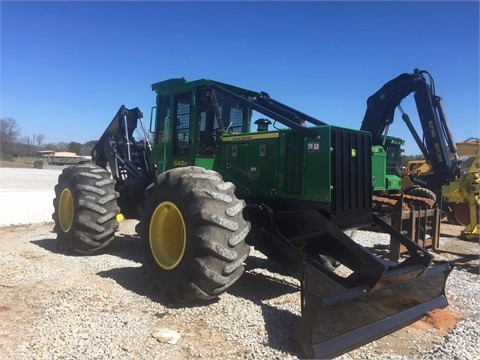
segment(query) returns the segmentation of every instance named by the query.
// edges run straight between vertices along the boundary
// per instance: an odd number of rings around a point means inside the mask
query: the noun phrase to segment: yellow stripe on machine
[[[222,141],[227,142],[249,141],[252,140],[267,139],[278,138],[279,136],[279,132],[270,132],[272,133],[267,133],[247,134],[229,135],[225,135],[222,137]]]

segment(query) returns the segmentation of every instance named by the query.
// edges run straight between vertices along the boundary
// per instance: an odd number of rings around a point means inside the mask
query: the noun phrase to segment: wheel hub
[[[66,187],[62,192],[60,196],[59,205],[59,220],[60,226],[63,232],[67,233],[71,229],[73,222],[74,212],[73,197],[71,191]]]
[[[153,257],[159,266],[166,270],[170,270],[176,268],[182,260],[185,252],[186,244],[186,229],[183,217],[177,206],[171,202],[166,201],[158,205],[154,211],[151,218],[149,232],[149,242]]]

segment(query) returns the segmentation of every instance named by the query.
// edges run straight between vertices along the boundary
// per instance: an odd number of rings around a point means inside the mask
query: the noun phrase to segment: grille
[[[333,152],[332,153],[332,182],[333,186],[332,199],[332,210],[334,214],[339,215],[346,213],[353,214],[357,212],[362,214],[366,211],[370,211],[372,206],[372,187],[371,180],[372,176],[371,163],[371,138],[369,134],[350,130],[332,127],[332,131],[331,135]]]
[[[285,186],[284,191],[289,194],[300,193],[302,190],[303,185],[304,167],[303,155],[304,151],[304,137],[299,134],[292,132],[286,132],[285,155],[285,163],[284,182]]]

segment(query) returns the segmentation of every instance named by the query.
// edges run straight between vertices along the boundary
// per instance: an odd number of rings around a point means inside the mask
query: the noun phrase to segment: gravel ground
[[[61,169],[0,169],[1,179],[0,204],[0,246],[3,252],[0,261],[0,359],[7,359],[243,359],[302,359],[302,353],[293,337],[300,314],[299,284],[296,280],[283,274],[277,266],[265,260],[263,254],[253,251],[246,262],[246,272],[234,286],[216,301],[203,306],[181,306],[159,302],[149,274],[144,271],[134,220],[123,221],[112,245],[102,254],[95,256],[66,256],[57,252],[55,236],[51,221],[53,189]],[[441,248],[447,250],[435,256],[439,260],[446,260],[456,264],[447,282],[446,292],[451,306],[392,334],[343,355],[337,359],[476,359],[480,347],[479,304],[480,284],[478,270],[479,244],[461,241],[454,235],[442,232]],[[359,230],[354,236],[355,240],[367,246],[389,243],[386,235]],[[180,337],[175,344],[166,343],[159,334],[164,330],[175,331]]]

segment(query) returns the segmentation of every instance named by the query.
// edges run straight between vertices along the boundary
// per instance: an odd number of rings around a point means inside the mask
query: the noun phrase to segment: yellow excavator
[[[480,236],[480,139],[476,138],[470,138],[465,141],[457,144],[459,152],[459,156],[464,159],[460,166],[461,172],[461,176],[447,185],[442,186],[442,195],[444,203],[451,209],[448,220],[450,222],[467,226],[462,230],[461,237],[470,240],[478,240]]]
[[[478,240],[480,233],[480,150],[480,138],[469,138],[465,141],[456,143],[458,150],[458,155],[460,159],[460,175],[453,181],[441,187],[443,208],[449,222],[453,224],[466,226],[461,233],[461,237],[467,239]],[[412,186],[411,177],[419,178],[434,174],[432,167],[426,160],[412,160],[407,163],[402,181],[402,188],[408,188]]]

